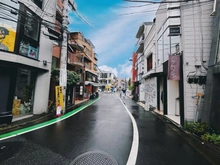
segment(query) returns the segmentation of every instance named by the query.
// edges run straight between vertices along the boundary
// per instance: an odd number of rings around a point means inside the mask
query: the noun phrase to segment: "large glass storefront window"
[[[16,85],[14,98],[13,105],[12,113],[14,117],[15,116],[33,112],[33,98],[35,82],[35,75],[32,71],[24,69],[19,69],[17,73],[17,76]]]

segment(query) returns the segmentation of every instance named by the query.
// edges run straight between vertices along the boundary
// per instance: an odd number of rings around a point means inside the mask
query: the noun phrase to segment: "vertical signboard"
[[[15,10],[19,8],[19,3],[16,3],[11,1],[5,0],[1,0],[1,3],[2,9],[0,12],[0,14],[4,14],[4,17],[0,17],[0,50],[14,52],[15,42],[17,25],[18,17],[18,15],[12,13],[16,13],[17,11]]]
[[[58,116],[62,115],[63,110],[64,111],[63,96],[62,87],[61,86],[57,86],[55,87],[56,95],[56,116]]]
[[[168,66],[168,79],[171,80],[178,80],[176,81],[180,80],[180,56],[178,55],[169,55]]]

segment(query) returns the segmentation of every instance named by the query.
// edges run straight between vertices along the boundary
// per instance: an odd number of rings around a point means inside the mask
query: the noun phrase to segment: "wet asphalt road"
[[[133,116],[137,124],[139,139],[138,151],[136,165],[209,165],[210,163],[206,160],[180,136],[165,123],[150,112],[146,111],[129,98],[122,98],[123,103],[121,102],[117,94],[105,94],[95,103],[71,117],[57,123],[44,128],[5,140],[0,141],[0,164],[9,165],[37,165],[41,164],[50,165],[68,165],[72,163],[76,157],[89,151],[96,153],[101,152],[109,158],[114,158],[119,165],[126,165],[131,150],[133,138],[133,127],[131,119],[124,106],[124,103]],[[108,157],[108,153],[111,157]],[[94,157],[89,158],[94,159]]]

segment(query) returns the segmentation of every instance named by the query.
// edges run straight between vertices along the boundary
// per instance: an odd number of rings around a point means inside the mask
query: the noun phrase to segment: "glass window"
[[[163,46],[164,44],[164,50],[163,48],[164,52],[163,55],[164,53],[164,61],[167,61],[168,60],[168,56],[171,52],[170,47],[170,36],[168,36],[169,34],[169,29],[167,29],[164,34],[164,41]]]
[[[34,59],[38,59],[38,51],[39,43],[40,25],[40,18],[33,13],[23,5],[20,5],[20,10],[26,14],[23,14],[19,15],[19,27],[20,31],[18,39],[18,45],[17,50],[20,55],[26,56]]]
[[[160,65],[163,61],[163,44],[162,35],[157,42],[158,46],[158,60],[157,58],[158,62],[156,62]]]
[[[171,54],[173,54],[177,52],[176,47],[180,42],[180,36],[171,36]]]
[[[43,0],[32,0],[32,2],[34,2],[38,7],[42,9],[42,6]]]
[[[147,59],[147,71],[150,71],[152,68],[152,53]]]
[[[26,13],[26,15],[24,27],[24,35],[25,35],[30,38],[34,39],[36,41],[38,40],[39,30],[39,21],[32,13],[27,10]]]
[[[16,87],[14,99],[13,104],[12,114],[15,116],[17,115],[21,115],[27,113],[32,113],[33,99],[34,93],[33,95],[34,89],[35,79],[36,77],[34,73],[32,71],[24,69],[19,69],[18,71],[16,83]]]

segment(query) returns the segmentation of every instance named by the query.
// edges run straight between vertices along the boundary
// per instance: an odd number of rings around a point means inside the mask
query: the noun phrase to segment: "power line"
[[[84,22],[91,27],[96,31],[96,30],[88,20],[85,20],[87,19],[76,11],[75,12],[80,19],[84,21],[82,22]]]
[[[137,14],[141,14],[151,12],[156,12],[156,10],[158,14],[161,14],[166,12],[167,10],[167,8],[163,8],[165,9],[158,9],[143,11],[134,12],[122,14],[118,15],[121,16],[130,15]],[[189,8],[192,8],[201,6],[203,4],[210,3],[213,1],[208,0],[210,1],[206,1],[195,4],[190,4],[182,5],[178,6],[181,8],[182,7],[189,6]]]
[[[137,1],[127,0],[123,0],[129,2],[134,2],[147,3],[157,4],[168,3],[175,3],[184,2],[195,1],[193,0],[185,0],[171,1],[162,1],[164,0],[160,1]]]

